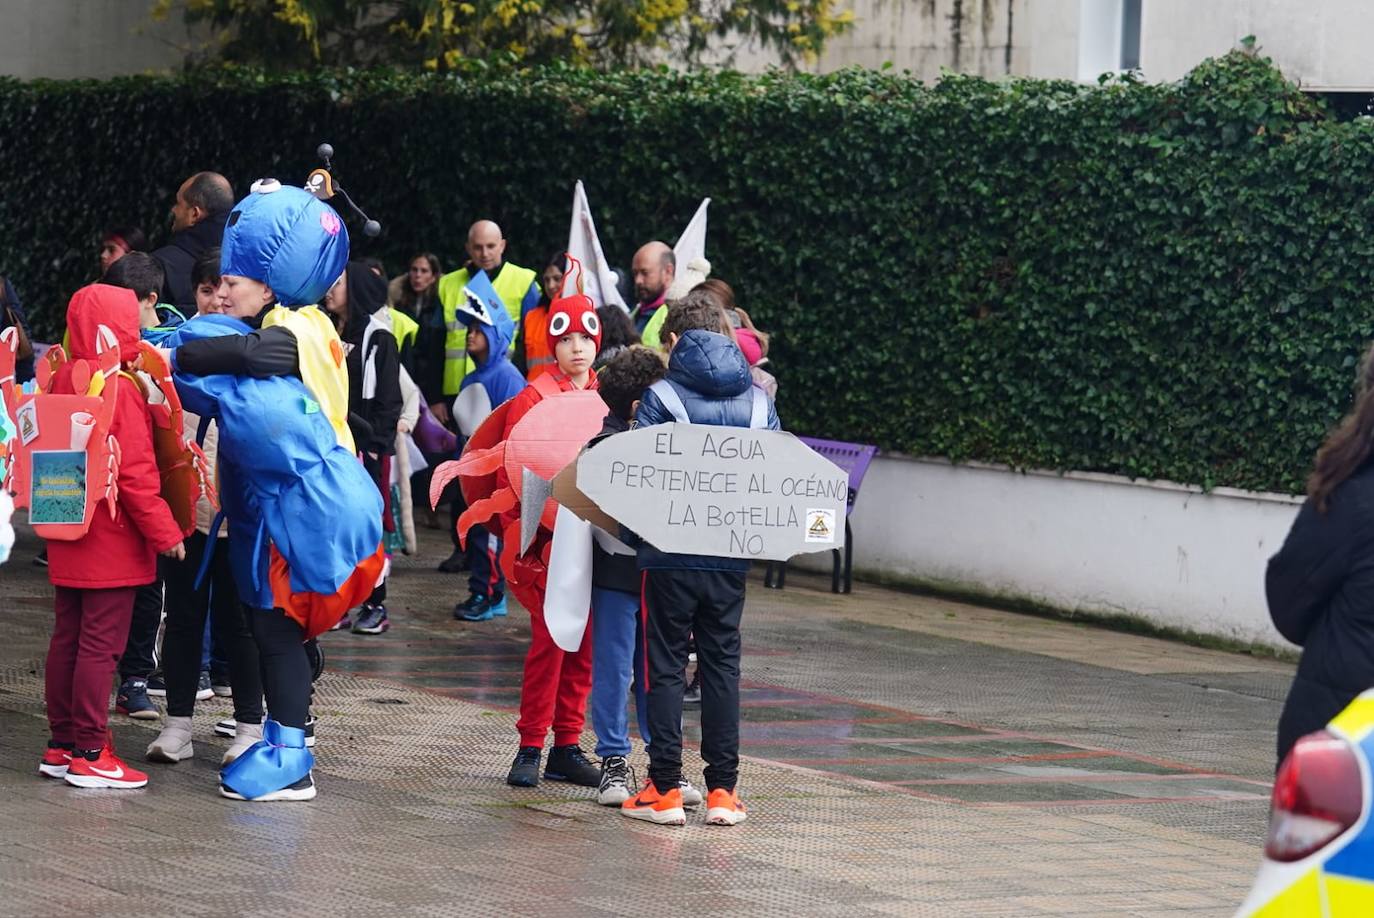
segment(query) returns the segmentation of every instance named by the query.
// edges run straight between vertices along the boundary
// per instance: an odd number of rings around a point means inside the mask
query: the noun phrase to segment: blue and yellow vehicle
[[[1310,918],[1374,916],[1374,826],[1371,822],[1371,764],[1374,760],[1374,691],[1365,691],[1323,729],[1299,740],[1281,765],[1275,781],[1264,861],[1251,891],[1237,915],[1249,918]]]

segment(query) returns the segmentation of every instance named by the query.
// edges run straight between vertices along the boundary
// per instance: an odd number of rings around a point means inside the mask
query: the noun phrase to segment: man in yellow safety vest
[[[440,278],[437,287],[446,331],[444,345],[442,387],[444,401],[430,405],[431,411],[440,422],[451,426],[451,402],[460,390],[464,377],[476,367],[467,353],[467,331],[456,310],[463,299],[463,288],[477,271],[484,272],[517,328],[521,327],[525,312],[538,304],[540,297],[539,278],[535,271],[504,261],[506,242],[499,226],[492,220],[479,220],[469,228],[466,246],[468,261],[465,266]],[[455,526],[453,554],[438,566],[441,571],[455,573],[465,569],[467,559],[458,546]],[[446,492],[441,502],[456,498],[452,507],[455,523],[462,499]]]

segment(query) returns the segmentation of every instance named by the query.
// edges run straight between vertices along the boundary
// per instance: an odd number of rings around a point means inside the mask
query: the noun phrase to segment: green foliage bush
[[[1299,490],[1316,444],[1348,404],[1354,365],[1372,330],[1374,121],[1338,122],[1262,60],[1239,54],[1206,62],[1177,85],[1114,81],[1101,85],[948,77],[932,88],[895,75],[848,71],[824,77],[654,71],[605,74],[563,68],[441,76],[359,73],[269,78],[249,73],[68,83],[0,83],[0,270],[11,274],[50,335],[72,290],[94,276],[96,234],[106,222],[162,227],[177,184],[194,169],[226,173],[241,194],[261,174],[302,182],[323,139],[337,147],[339,178],[387,231],[355,249],[382,257],[396,274],[412,252],[431,248],[456,265],[469,221],[490,216],[506,227],[512,260],[532,266],[565,241],[573,180],[585,179],[608,255],[622,265],[646,238],[674,239],[703,195],[713,197],[708,256],[761,326],[773,332],[782,417],[791,429],[920,454],[1264,489]]]

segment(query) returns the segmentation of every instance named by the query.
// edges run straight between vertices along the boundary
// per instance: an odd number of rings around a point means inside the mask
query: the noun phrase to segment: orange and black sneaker
[[[679,787],[674,787],[665,793],[660,793],[651,780],[637,795],[625,801],[621,806],[621,814],[630,818],[645,820],[661,825],[685,825],[686,819],[681,793]]]
[[[745,807],[740,801],[736,791],[717,788],[709,791],[707,803],[706,825],[732,826],[744,821],[746,817]]]

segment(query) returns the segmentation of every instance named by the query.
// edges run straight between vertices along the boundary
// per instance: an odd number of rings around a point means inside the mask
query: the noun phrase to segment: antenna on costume
[[[566,272],[562,289],[565,295],[567,280],[576,270],[575,287],[575,292],[578,296],[584,293],[583,286],[583,268],[581,262],[569,252],[565,252],[565,258],[569,264]]]
[[[372,238],[379,236],[382,228],[379,222],[368,217],[366,213],[355,203],[342,186],[336,183],[331,173],[334,148],[328,143],[322,143],[317,148],[317,154],[324,163],[324,167],[314,169],[309,175],[304,189],[321,201],[328,201],[337,195],[341,197],[347,204],[364,222],[362,231],[365,236]]]

